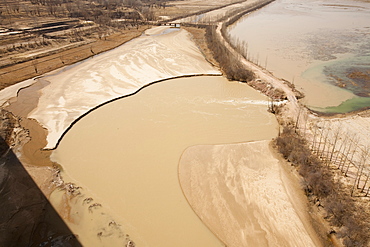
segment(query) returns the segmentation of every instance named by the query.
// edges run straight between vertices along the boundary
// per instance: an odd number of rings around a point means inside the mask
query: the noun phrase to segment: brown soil
[[[49,194],[55,188],[51,182],[54,170],[49,167],[42,167],[30,166],[19,159],[19,152],[25,142],[32,139],[31,143],[37,142],[38,137],[34,131],[28,132],[20,125],[20,118],[1,108],[0,115],[1,120],[0,125],[0,182],[1,186],[0,195],[0,205],[3,213],[0,216],[0,246],[36,246],[33,244],[48,243],[57,241],[49,237],[53,236],[56,239],[62,240],[65,245],[69,243],[73,246],[81,246],[68,228],[49,203],[44,194]],[[32,138],[29,136],[32,132]]]
[[[46,131],[38,124],[36,120],[27,118],[23,119],[21,123],[22,127],[28,130],[31,137],[30,141],[26,143],[23,147],[23,158],[27,160],[28,163],[37,166],[51,166],[53,163],[50,158],[51,151],[43,150],[46,144]]]
[[[50,166],[53,164],[50,160],[50,152],[42,150],[46,144],[46,130],[42,128],[36,120],[27,118],[27,116],[37,105],[39,96],[38,89],[44,87],[47,82],[43,80],[39,80],[39,81],[35,83],[34,87],[30,87],[26,88],[19,92],[17,97],[11,100],[9,106],[5,107],[5,109],[13,114],[18,117],[20,127],[27,131],[28,137],[29,137],[27,142],[23,144],[22,152],[22,160],[27,164],[31,164],[37,166]]]
[[[15,65],[0,69],[0,90],[24,80],[49,72],[58,68],[78,62],[100,53],[114,48],[141,35],[141,33],[149,26],[143,26],[138,29],[127,30],[112,35],[104,39],[92,43],[68,50],[62,51],[56,54],[53,54]]]

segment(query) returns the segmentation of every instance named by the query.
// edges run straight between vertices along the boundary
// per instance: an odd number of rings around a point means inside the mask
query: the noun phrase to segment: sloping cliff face
[[[0,217],[0,246],[38,246],[39,244],[54,243],[59,243],[65,246],[81,246],[71,232],[51,206],[46,198],[27,171],[21,163],[13,150],[19,149],[24,141],[27,141],[27,132],[21,128],[16,117],[4,110],[0,110],[0,206],[1,210]]]

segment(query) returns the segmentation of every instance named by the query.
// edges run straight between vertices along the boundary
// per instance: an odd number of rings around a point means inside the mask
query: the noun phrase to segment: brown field
[[[76,1],[69,4],[61,4],[53,13],[50,5],[36,4],[31,4],[31,1],[7,1],[0,6],[3,11],[0,17],[0,30],[4,35],[0,35],[0,90],[16,83],[80,61],[100,53],[114,48],[140,35],[148,27],[147,23],[155,24],[162,21],[221,7],[241,1],[234,0],[220,1],[203,1],[193,0],[165,2],[165,8],[161,4],[161,0],[157,5],[143,4],[140,8],[133,6],[121,6],[111,1],[112,7],[96,4],[94,8],[86,1]],[[99,10],[104,19],[100,16],[89,16],[89,12],[94,13]],[[193,34],[203,31],[193,29]],[[203,42],[202,50],[208,52]],[[214,65],[216,61],[211,61],[211,56],[207,56]],[[127,18],[122,22],[122,17]],[[149,11],[151,15],[147,16]]]

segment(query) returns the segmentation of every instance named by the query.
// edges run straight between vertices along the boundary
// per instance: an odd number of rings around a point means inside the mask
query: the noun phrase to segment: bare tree
[[[361,190],[362,194],[364,191],[370,176],[370,172],[368,170],[365,181],[364,182],[363,186]]]
[[[338,150],[337,154],[333,163],[336,164],[337,161],[339,156],[342,154],[342,158],[343,157],[342,150],[343,147],[345,150],[346,146],[344,145],[347,145],[348,135],[345,135],[344,141],[343,139]],[[339,170],[340,164],[339,162],[338,168]],[[344,132],[345,134],[345,131]]]
[[[323,136],[326,123],[324,120],[323,125],[321,128],[320,138],[319,141],[317,151],[318,156],[320,152],[321,142],[322,144],[322,138]]]
[[[67,10],[69,14],[71,14],[75,6],[71,3],[69,1],[67,4],[66,2],[66,6],[65,4]]]
[[[363,150],[363,155],[362,162],[360,166],[361,167],[360,170],[358,178],[357,187],[358,188],[359,188],[360,180],[362,179],[360,179],[362,175],[364,168],[367,162],[368,156],[369,158],[370,147],[367,146],[365,150]]]
[[[330,155],[329,161],[332,162],[332,160],[335,150],[339,136],[341,133],[341,129],[340,127],[342,126],[339,126],[336,130],[335,134],[334,135],[334,140],[332,145],[332,149]]]
[[[141,13],[142,11],[142,14],[147,21],[154,21],[156,19],[153,9],[149,7],[150,8],[142,8]]]
[[[319,156],[324,157],[325,157],[325,153],[326,145],[328,141],[328,137],[330,132],[330,122],[328,122],[329,125],[327,129],[326,130],[326,134],[324,139],[323,148],[321,154],[319,152]]]
[[[296,134],[297,132],[297,131],[300,115],[302,110],[300,106],[299,108],[298,115],[297,116],[295,126],[295,130],[294,130]]]
[[[303,116],[304,124],[304,130],[303,128],[304,139],[306,139],[307,131],[306,131],[307,129],[308,115],[305,111]]]
[[[316,145],[317,141],[316,140],[316,136],[318,132],[318,125],[316,122],[314,125],[314,126],[313,142],[312,143],[312,151],[315,152]]]
[[[355,160],[354,162],[354,156],[357,150],[358,146],[359,145],[356,145],[354,151],[352,153],[351,158],[348,159],[349,163],[348,161],[347,168],[346,167],[345,171],[344,175],[347,176],[349,169],[351,164],[354,164]],[[344,167],[344,163],[341,170],[343,173]]]
[[[360,168],[358,167],[354,182],[351,190],[351,195],[352,197],[357,183],[358,177],[359,179],[359,174]]]
[[[348,148],[346,152],[343,153],[342,158],[339,165],[339,169],[345,168],[344,167],[344,166],[346,162],[347,161],[351,151],[352,151],[352,156],[353,156],[355,152],[357,148],[358,139],[355,135],[354,139],[351,139],[349,138],[350,143]],[[351,149],[354,144],[356,144],[355,149],[355,150],[351,150]],[[344,157],[344,161],[343,159]]]

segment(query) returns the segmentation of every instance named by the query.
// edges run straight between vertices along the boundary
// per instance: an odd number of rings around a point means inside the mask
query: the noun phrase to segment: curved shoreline
[[[82,119],[64,140],[54,154],[57,161],[65,162],[65,168],[82,186],[90,189],[103,198],[100,202],[109,206],[120,215],[128,214],[127,222],[137,222],[139,227],[151,214],[164,223],[155,223],[155,225],[167,225],[168,220],[175,222],[174,217],[182,219],[178,213],[187,218],[181,222],[194,221],[194,229],[200,222],[185,200],[179,186],[177,176],[178,160],[182,152],[187,146],[199,143],[229,143],[275,136],[277,131],[276,122],[274,116],[265,111],[266,105],[256,104],[248,99],[262,100],[268,102],[266,98],[245,84],[228,82],[225,78],[221,77],[196,78],[192,77],[179,79],[175,82],[167,81],[150,87],[133,97],[112,103]],[[97,157],[87,150],[101,150],[101,154]],[[109,195],[120,193],[122,198],[116,200]],[[240,133],[246,126],[256,130]],[[159,227],[164,235],[173,231]],[[85,165],[79,166],[79,159],[88,163],[89,168]],[[137,229],[146,232],[150,224]],[[104,169],[98,174],[92,174],[103,165]],[[144,209],[143,213],[133,213],[140,208]],[[107,191],[107,184],[111,186],[116,189]],[[119,200],[128,201],[120,207]],[[145,208],[149,207],[155,209],[152,213]],[[142,188],[150,193],[146,196],[146,192],[140,192]],[[99,131],[105,127],[110,132]],[[148,233],[148,238],[153,239],[152,233]],[[93,139],[100,140],[99,143],[94,143]],[[193,241],[189,239],[182,242],[187,243]],[[135,241],[136,235],[130,234]],[[273,128],[269,127],[270,123],[274,124]],[[264,119],[261,127],[260,119]],[[98,175],[100,183],[96,183]],[[205,239],[210,235],[204,234]],[[178,203],[178,207],[171,207]],[[112,115],[112,112],[120,113]],[[81,150],[77,149],[82,146]]]
[[[256,73],[263,83],[269,84],[277,88],[283,89],[288,94],[289,103],[283,107],[279,107],[278,111],[276,115],[280,125],[284,127],[289,126],[294,126],[295,131],[304,137],[308,144],[312,144],[312,138],[315,145],[315,135],[318,122],[323,121],[329,121],[321,118],[319,114],[315,114],[298,102],[292,85],[287,85],[284,80],[277,78],[266,70],[242,58],[241,58],[244,65]],[[342,246],[342,242],[346,237],[339,238],[336,234],[336,230],[340,233],[341,229],[328,219],[324,219],[325,214],[331,214],[325,206],[318,204],[310,198],[310,209],[313,210],[313,219],[319,221],[315,225],[323,224],[319,228],[318,232],[320,232],[323,242],[327,236],[333,246]],[[361,111],[354,113],[352,112],[344,114],[334,115],[334,117],[345,117],[337,122],[341,124],[339,128],[343,130],[345,135],[353,135],[352,131],[348,131],[353,128],[362,130],[366,133],[360,132],[367,136],[370,132],[363,124],[370,121],[369,111]],[[350,168],[354,172],[344,181],[338,173],[337,181],[343,186],[348,186],[352,187],[353,181],[357,181],[356,168],[358,174],[361,168],[355,166]],[[229,42],[223,35],[222,30],[224,23],[219,23],[217,27],[217,32],[219,37],[230,51],[237,53],[231,46]],[[363,175],[361,183],[366,184],[370,171],[365,169],[366,174]],[[366,137],[361,140],[354,140],[362,145],[368,146],[369,142]],[[365,208],[367,202],[355,197],[354,200]],[[330,136],[328,139],[329,144],[334,141],[334,137]],[[323,157],[319,156],[325,163],[328,157]],[[333,149],[337,152],[341,151],[334,145]],[[335,169],[336,165],[331,163],[331,169]],[[321,209],[326,213],[319,213]],[[359,221],[359,225],[366,223]],[[356,152],[356,147],[351,151]],[[348,217],[353,217],[351,213]],[[361,174],[359,178],[361,181]],[[360,193],[358,191],[354,193]],[[315,152],[315,150],[310,151]]]
[[[179,162],[179,181],[185,197],[199,218],[228,246],[278,246],[282,245],[293,246],[324,246],[310,222],[310,218],[306,210],[306,199],[297,179],[291,172],[289,166],[272,149],[270,140],[263,140],[231,144],[205,145],[199,145],[188,147],[183,153]]]
[[[58,140],[54,148],[46,148],[43,150],[53,150],[57,149],[59,145],[63,138],[74,125],[80,120],[87,115],[101,107],[108,104],[118,100],[136,95],[138,93],[144,89],[148,87],[158,83],[175,79],[184,78],[194,77],[207,76],[222,76],[219,74],[191,74],[187,75],[182,75],[169,78],[166,78],[151,82],[143,86],[136,91],[132,93],[115,98],[107,101],[88,110],[88,111],[81,115],[73,121],[63,133]]]
[[[143,89],[149,86],[162,81],[169,80],[176,78],[186,77],[199,76],[205,75],[209,76],[211,74],[201,74],[197,75],[184,75],[178,76],[173,78],[161,79],[157,81],[153,81],[148,84],[143,86],[133,93],[127,95],[112,99],[94,107],[90,109],[82,115],[73,121],[69,126],[62,134],[58,140],[56,145],[53,149],[57,147],[64,136],[72,127],[75,123],[88,114],[100,107],[116,100],[130,96],[136,94]],[[289,91],[290,90],[285,88],[288,87],[281,79],[275,78],[271,75],[273,79],[266,74],[267,72],[261,68],[256,67],[251,63],[246,62],[242,62],[248,67],[257,70],[259,76],[267,82],[271,80],[276,83],[276,87],[284,88]],[[300,112],[300,107],[295,98],[294,91],[292,95],[290,95],[290,101],[289,105],[294,105],[290,108],[295,110],[294,114],[291,112],[285,115],[294,118],[297,114],[298,110],[298,117]],[[227,44],[233,49],[228,42],[224,38],[221,31],[222,26],[219,26],[219,34],[226,44]],[[236,52],[235,49],[231,51]],[[214,74],[215,77],[219,75]]]
[[[276,77],[270,72],[255,64],[249,61],[242,56],[240,56],[241,63],[248,69],[254,73],[257,77],[257,78],[262,80],[264,84],[269,84],[276,88],[280,89],[284,91],[288,100],[294,104],[297,108],[297,99],[296,94],[289,85],[286,84],[285,81]],[[225,30],[228,26],[233,24],[238,19],[233,20],[235,16],[229,17],[226,21],[222,22],[217,25],[216,32],[218,35],[218,37],[229,51],[234,54],[239,54],[231,44],[231,42],[225,36]],[[261,6],[265,6],[273,1],[262,2]],[[260,7],[256,6],[251,8],[251,12],[252,11],[258,10]],[[240,17],[245,14],[250,12],[248,11],[243,11],[243,13]]]
[[[160,80],[181,76],[202,75],[222,75],[219,71],[206,62],[201,54],[190,40],[187,31],[182,30],[158,36],[154,35],[140,37],[120,47],[71,68],[62,74],[49,75],[47,80],[51,83],[39,91],[40,95],[38,105],[27,117],[35,119],[48,130],[47,143],[45,149],[54,149],[57,141],[69,126],[73,122],[82,115],[101,104],[129,94],[131,95],[144,86]],[[169,27],[156,27],[155,30],[162,31]],[[156,66],[159,61],[162,66]]]
[[[50,147],[50,141],[48,137],[48,143],[49,143],[45,148],[45,150],[52,150],[56,148],[61,140],[65,134],[78,119],[79,119],[100,106],[113,101],[120,98],[125,97],[125,95],[132,95],[139,91],[144,87],[142,86],[140,87],[142,88],[139,87],[136,92],[130,92],[129,94],[125,94],[120,96],[117,96],[112,99],[107,99],[109,100],[102,102],[104,103],[99,103],[84,111],[78,118],[73,119],[69,125],[64,127],[64,129],[59,135],[59,137],[54,137],[57,138],[57,139],[53,145],[52,143]],[[246,14],[244,13],[255,10],[273,1],[270,0],[268,1],[261,1],[260,4],[257,0],[257,3],[252,3],[252,6],[247,9],[248,10],[243,10],[242,14],[238,11],[238,15]],[[52,130],[49,125],[45,125],[45,119],[44,121],[40,121],[37,116],[34,115],[32,112],[30,118],[33,118],[37,120],[44,128],[48,130],[49,134],[46,135],[50,136],[50,130]],[[168,79],[175,78],[177,78],[178,76],[171,76],[162,79],[162,78],[158,80],[150,81],[144,85],[145,88],[145,86]],[[220,75],[217,73],[201,73],[199,75]],[[192,73],[193,74],[185,75],[179,75],[179,76],[180,77],[184,76],[188,76],[197,75]],[[26,88],[24,88],[20,88],[17,94],[21,91]],[[32,87],[33,83],[32,84],[25,87],[27,88]],[[52,75],[48,75],[48,77],[53,76],[55,76],[55,74],[50,74]],[[224,23],[226,22],[222,22],[222,26]],[[233,18],[235,15],[234,13]],[[209,11],[210,12],[214,10]],[[224,43],[227,44],[227,42]],[[50,116],[50,111],[49,114]]]

